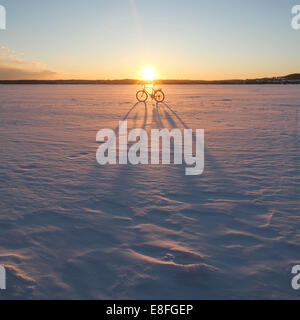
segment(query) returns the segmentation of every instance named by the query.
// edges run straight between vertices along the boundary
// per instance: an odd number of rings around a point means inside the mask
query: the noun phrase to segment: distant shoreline
[[[140,85],[143,83],[131,83],[111,81],[105,81],[101,82],[97,81],[0,81],[0,85]],[[298,81],[288,81],[283,83],[275,82],[264,82],[242,81],[238,82],[222,81],[214,81],[196,82],[198,81],[184,82],[179,81],[177,82],[157,82],[154,84],[171,85],[266,85],[270,84],[275,85],[285,85],[289,84],[298,85],[300,84],[300,80]]]
[[[155,83],[157,84],[178,85],[208,85],[212,84],[219,85],[232,85],[255,84],[300,84],[300,74],[292,74],[282,77],[265,78],[251,79],[242,79],[220,80],[156,80]],[[136,85],[146,84],[148,82],[134,79],[122,79],[120,80],[0,80],[0,84],[35,84],[39,85],[43,84],[50,85],[59,85],[63,84],[72,85],[85,85],[83,84],[92,85],[118,85],[122,84],[127,85],[129,84]]]

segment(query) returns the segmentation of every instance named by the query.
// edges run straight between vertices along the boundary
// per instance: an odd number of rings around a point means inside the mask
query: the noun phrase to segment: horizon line
[[[298,73],[294,73],[283,76],[279,76],[252,78],[238,78],[213,80],[197,79],[187,79],[189,78],[182,79],[178,79],[170,78],[164,79],[148,80],[132,78],[126,78],[104,79],[94,79],[74,78],[62,79],[64,78],[50,79],[26,79],[22,78],[18,79],[0,79],[0,82],[12,82],[19,81],[26,82],[30,81],[39,82],[56,82],[54,81],[60,82],[65,81],[76,82],[74,81],[83,82],[117,82],[115,81],[123,82],[127,82],[125,81],[139,83],[172,82],[211,82],[234,81],[244,81],[259,80],[282,79],[287,79],[291,78],[293,79],[300,80],[300,72]]]

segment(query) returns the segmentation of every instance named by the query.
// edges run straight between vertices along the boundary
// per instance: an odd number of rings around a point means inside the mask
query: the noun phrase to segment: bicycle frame
[[[144,85],[143,87],[143,91],[144,91],[148,94],[149,94],[152,99],[154,99],[155,95],[155,91],[153,87],[153,85]],[[151,89],[151,91],[147,91],[150,89]]]

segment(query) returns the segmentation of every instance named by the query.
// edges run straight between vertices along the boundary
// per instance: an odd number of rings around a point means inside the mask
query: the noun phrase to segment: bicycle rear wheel
[[[162,90],[157,90],[155,93],[154,97],[157,103],[158,102],[163,102],[165,100],[165,96]]]
[[[136,97],[139,102],[145,102],[148,98],[148,94],[143,90],[141,90],[136,93]]]

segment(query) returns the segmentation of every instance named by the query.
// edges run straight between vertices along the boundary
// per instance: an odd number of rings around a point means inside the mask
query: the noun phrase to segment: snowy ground
[[[300,210],[299,126],[300,91],[298,86],[164,86],[168,104],[157,106],[152,103],[135,105],[135,86],[58,86],[4,86],[0,87],[0,265],[5,265],[7,272],[7,291],[0,291],[0,298],[59,298],[105,299],[109,298],[156,299],[223,299],[300,298],[300,293],[291,288],[291,266],[300,263]],[[184,176],[184,166],[99,166],[94,159],[98,145],[95,140],[97,131],[103,128],[115,128],[121,119],[127,119],[132,127],[156,128],[163,127],[205,129],[205,170],[203,176]]]

